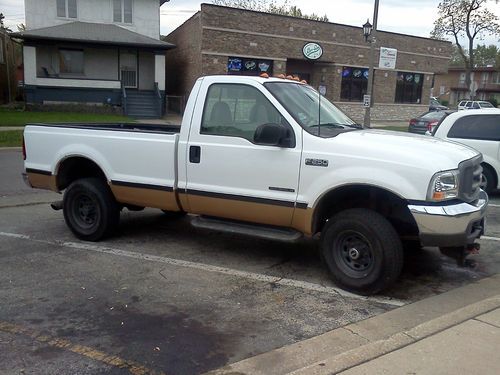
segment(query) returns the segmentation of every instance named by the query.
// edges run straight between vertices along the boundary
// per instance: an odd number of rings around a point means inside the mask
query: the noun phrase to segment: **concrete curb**
[[[7,151],[11,150],[9,151],[16,150],[22,150],[22,147],[16,146],[18,147],[0,147],[0,151]]]
[[[210,372],[211,375],[250,374],[327,374],[338,373],[414,343],[475,317],[500,307],[500,275],[496,275],[477,282],[379,315],[282,348],[258,355]]]
[[[298,375],[306,374],[313,375],[339,373],[394,351],[400,349],[433,335],[471,319],[494,310],[500,307],[500,294],[499,296],[470,305],[446,315],[419,325],[410,330],[398,333],[386,339],[373,342],[343,353],[292,372],[289,374]]]

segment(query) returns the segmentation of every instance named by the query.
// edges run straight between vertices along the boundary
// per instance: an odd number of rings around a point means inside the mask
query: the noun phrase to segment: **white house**
[[[52,103],[56,102],[99,103],[122,105],[125,113],[139,117],[157,117],[162,115],[163,109],[165,85],[165,51],[176,46],[160,40],[160,7],[169,0],[25,0],[26,22],[26,31],[11,34],[15,37],[24,39],[24,74],[26,99],[28,103]]]

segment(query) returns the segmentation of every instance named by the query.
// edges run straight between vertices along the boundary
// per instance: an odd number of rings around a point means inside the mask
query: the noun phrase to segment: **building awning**
[[[131,31],[122,27],[113,24],[91,23],[77,21],[54,26],[12,33],[10,35],[15,38],[19,38],[28,41],[50,41],[73,42],[92,44],[152,48],[161,50],[165,50],[175,48],[175,45],[140,34]]]

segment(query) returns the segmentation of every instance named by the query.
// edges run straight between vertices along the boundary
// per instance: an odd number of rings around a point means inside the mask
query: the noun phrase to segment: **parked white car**
[[[494,107],[490,102],[484,101],[477,101],[463,100],[457,106],[458,110],[463,110],[468,109],[466,110],[473,109],[485,109],[494,108]]]
[[[496,189],[500,189],[500,109],[490,108],[492,109],[472,110],[456,112],[449,115],[435,128],[432,135],[436,137],[461,143],[471,147],[479,151],[483,154],[483,160],[482,165],[483,169],[482,188],[489,193]]]

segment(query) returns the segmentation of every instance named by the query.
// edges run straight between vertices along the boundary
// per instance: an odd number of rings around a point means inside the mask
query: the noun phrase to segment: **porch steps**
[[[127,98],[127,115],[136,118],[161,118],[161,110],[156,93],[153,91],[126,90]]]

